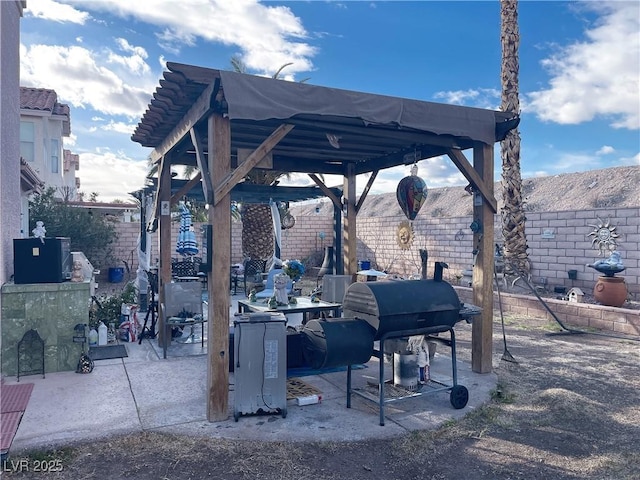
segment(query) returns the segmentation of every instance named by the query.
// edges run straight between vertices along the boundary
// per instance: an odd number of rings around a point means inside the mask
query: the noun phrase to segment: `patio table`
[[[284,314],[303,313],[303,324],[307,323],[309,314],[323,312],[333,312],[334,317],[340,316],[341,304],[322,301],[316,302],[312,302],[310,297],[299,296],[295,298],[297,303],[293,304],[278,306],[275,310],[268,307],[268,299],[261,299],[253,303],[247,299],[238,300],[238,313],[251,312],[265,312],[276,311]]]

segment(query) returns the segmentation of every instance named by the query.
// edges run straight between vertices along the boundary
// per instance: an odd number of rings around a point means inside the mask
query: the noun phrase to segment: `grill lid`
[[[343,316],[348,317],[356,317],[364,319],[377,330],[376,339],[384,334],[390,332],[442,325],[452,326],[460,320],[459,313],[462,305],[453,287],[448,282],[429,280],[405,280],[399,281],[359,282],[350,285],[345,294],[343,305]]]

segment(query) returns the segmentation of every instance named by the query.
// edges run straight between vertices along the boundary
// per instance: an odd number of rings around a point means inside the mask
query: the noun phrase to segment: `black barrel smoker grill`
[[[351,407],[351,393],[361,393],[351,388],[351,365],[367,362],[372,355],[379,359],[379,403],[380,425],[384,425],[385,383],[385,352],[385,341],[417,335],[433,335],[449,331],[450,338],[428,337],[450,346],[452,363],[452,385],[439,384],[443,387],[429,391],[450,390],[450,403],[456,409],[464,408],[468,401],[468,390],[463,386],[457,384],[457,373],[454,325],[463,320],[470,322],[472,317],[482,311],[476,306],[461,303],[453,287],[448,283],[439,279],[429,280],[416,280],[361,282],[351,284],[345,294],[343,304],[343,317],[337,319],[313,320],[307,323],[304,330],[306,335],[304,349],[305,355],[314,368],[342,366],[347,365],[347,408]],[[374,348],[374,340],[379,342],[378,350]]]

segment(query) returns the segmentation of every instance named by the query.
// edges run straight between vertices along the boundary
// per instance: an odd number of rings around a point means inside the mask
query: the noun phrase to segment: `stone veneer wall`
[[[75,370],[83,345],[73,342],[74,328],[77,323],[88,323],[88,309],[90,297],[90,282],[64,282],[62,283],[24,284],[4,284],[1,289],[2,305],[1,309],[2,331],[1,369],[3,376],[12,376],[17,374],[17,345],[27,331],[34,328],[45,342],[45,373]]]
[[[577,287],[588,293],[593,290],[599,274],[585,265],[599,259],[597,251],[592,248],[592,237],[588,236],[600,219],[616,226],[619,247],[626,269],[623,273],[631,298],[640,301],[640,208],[596,209],[578,211],[528,212],[526,228],[532,268],[532,280],[538,284],[543,277],[551,290],[554,286]],[[358,218],[358,232],[357,256],[360,260],[371,259],[373,268],[403,275],[419,274],[420,270],[419,248],[427,248],[429,255],[428,269],[432,273],[434,261],[445,261],[449,266],[444,275],[448,281],[457,285],[457,276],[473,265],[472,233],[469,227],[473,217],[427,217],[420,215],[413,223],[415,238],[412,249],[403,250],[398,246],[395,235],[397,226],[406,217],[400,216]],[[297,216],[295,227],[282,232],[282,258],[304,258],[332,243],[333,217],[320,215]],[[135,223],[120,223],[118,227],[119,235],[116,251],[119,258],[132,262],[132,272],[138,267],[135,247],[138,237],[139,225]],[[232,222],[232,259],[234,263],[242,261],[241,242],[241,222]],[[495,243],[502,243],[500,218],[495,215]],[[177,241],[179,222],[174,222],[172,232],[172,246]],[[153,258],[157,258],[157,237],[153,234],[151,241]],[[568,278],[568,270],[578,270],[577,280],[573,281]],[[544,238],[545,231],[550,231],[554,238]],[[325,233],[324,242],[319,239],[320,231]],[[194,224],[197,233],[201,224]]]

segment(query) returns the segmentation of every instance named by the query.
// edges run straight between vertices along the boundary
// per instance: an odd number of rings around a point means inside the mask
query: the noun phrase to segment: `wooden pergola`
[[[306,173],[333,203],[336,211],[342,212],[342,245],[344,273],[356,274],[356,216],[380,170],[399,165],[409,165],[421,159],[447,155],[469,182],[474,192],[474,218],[479,228],[473,233],[477,254],[473,275],[473,302],[484,310],[472,325],[472,367],[475,372],[488,373],[492,370],[493,264],[493,217],[497,208],[493,190],[494,174],[494,145],[520,122],[517,114],[335,89],[168,62],[163,78],[132,137],[133,141],[152,148],[151,160],[158,163],[159,174],[155,213],[159,219],[159,297],[162,304],[164,284],[171,281],[170,259],[171,252],[170,204],[199,184],[209,207],[209,222],[213,227],[213,267],[208,279],[208,336],[207,417],[210,422],[228,419],[228,338],[230,299],[230,276],[214,273],[227,271],[231,262],[231,192],[254,167]],[[172,195],[170,168],[173,164],[198,166],[199,174]],[[320,177],[326,174],[343,175],[342,197],[327,187]],[[356,175],[371,173],[362,195],[356,196]],[[465,157],[466,149],[472,153],[472,164]]]

